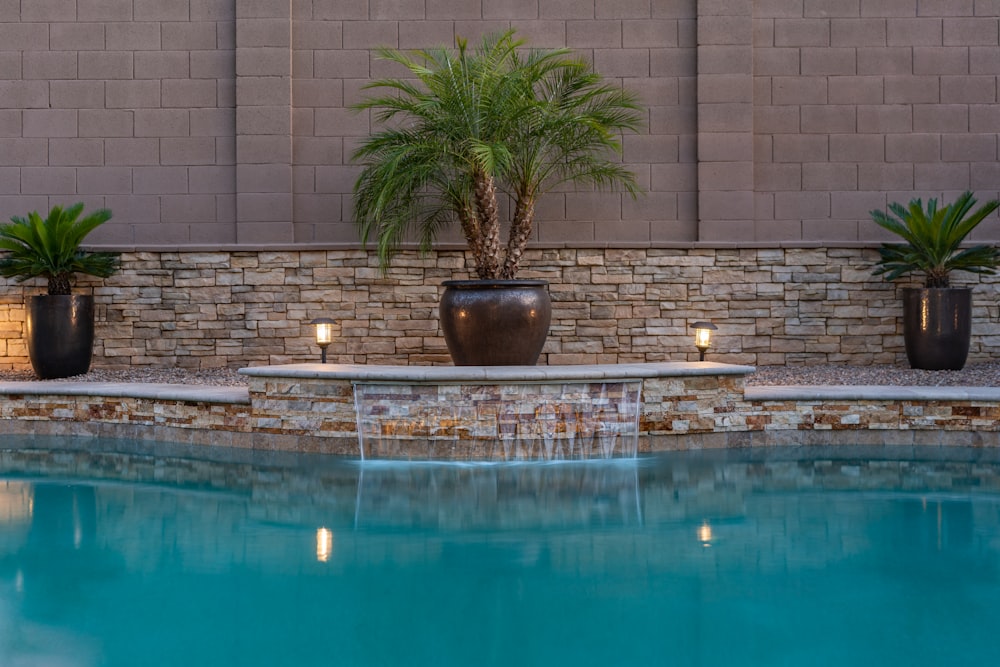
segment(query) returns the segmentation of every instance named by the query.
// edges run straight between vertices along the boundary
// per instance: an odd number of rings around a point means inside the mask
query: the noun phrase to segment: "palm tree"
[[[355,216],[365,243],[375,237],[381,266],[385,268],[410,232],[415,232],[422,252],[429,250],[440,228],[457,220],[469,247],[477,276],[482,279],[513,279],[532,231],[536,201],[548,190],[565,183],[621,188],[634,196],[639,192],[632,172],[610,158],[621,151],[620,132],[637,130],[642,115],[634,94],[604,82],[585,62],[570,57],[568,49],[518,51],[523,44],[512,31],[486,36],[473,52],[461,38],[456,51],[443,48],[418,51],[411,57],[392,49],[379,49],[381,57],[406,67],[416,80],[383,79],[366,86],[389,90],[388,94],[363,101],[355,108],[375,110],[375,120],[387,126],[361,143],[353,158],[364,166],[354,189]],[[514,203],[508,241],[501,245],[499,192],[509,195]]]
[[[104,278],[111,276],[119,269],[119,257],[116,253],[82,251],[79,246],[89,233],[112,217],[109,209],[99,209],[80,219],[85,204],[78,203],[68,208],[54,206],[44,220],[37,212],[30,212],[26,218],[13,216],[10,223],[0,225],[0,250],[8,251],[8,255],[0,259],[0,275],[22,282],[35,277],[47,278],[47,294],[52,295],[71,295],[72,277],[78,273]]]
[[[889,204],[889,213],[878,210],[871,211],[872,220],[885,229],[901,237],[907,243],[883,244],[880,248],[880,257],[873,275],[885,275],[887,280],[893,280],[915,272],[924,273],[927,288],[949,287],[951,271],[962,270],[983,274],[992,274],[1000,262],[1000,249],[991,245],[977,245],[963,249],[959,246],[978,224],[1000,206],[1000,202],[993,200],[969,214],[976,202],[971,192],[965,192],[955,202],[939,209],[937,199],[929,199],[925,208],[921,199],[912,199],[906,207],[896,202]]]

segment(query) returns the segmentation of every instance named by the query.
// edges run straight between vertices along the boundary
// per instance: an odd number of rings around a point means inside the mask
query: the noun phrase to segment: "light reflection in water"
[[[712,529],[708,522],[704,522],[698,529],[697,533],[698,539],[704,547],[710,547],[713,537]]]
[[[0,524],[22,524],[30,521],[33,510],[33,490],[31,484],[22,481],[9,480],[0,482]]]
[[[316,532],[316,558],[318,562],[328,562],[333,550],[333,533],[329,529],[320,527]]]

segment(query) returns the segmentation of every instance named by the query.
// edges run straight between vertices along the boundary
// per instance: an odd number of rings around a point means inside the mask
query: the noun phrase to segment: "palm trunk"
[[[483,254],[477,261],[477,273],[480,279],[495,279],[500,277],[500,227],[495,185],[493,177],[478,170],[474,175],[474,185],[476,204],[479,221],[479,242]]]
[[[483,279],[481,268],[484,262],[484,252],[483,241],[478,218],[477,218],[474,207],[470,206],[459,210],[459,218],[464,237],[472,254],[473,262],[478,277]]]
[[[950,281],[948,273],[943,271],[932,271],[927,274],[926,285],[927,288],[946,288],[950,287]]]
[[[47,292],[50,295],[71,295],[71,274],[67,273],[62,273],[57,275],[51,275],[48,277]]]
[[[521,259],[528,243],[532,231],[535,200],[534,196],[521,193],[518,197],[507,246],[506,256],[501,275],[502,279],[513,279],[518,271]]]

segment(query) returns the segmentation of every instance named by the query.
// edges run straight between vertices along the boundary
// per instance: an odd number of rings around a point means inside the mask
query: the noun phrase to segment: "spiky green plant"
[[[44,220],[37,212],[31,212],[25,218],[14,216],[9,223],[0,225],[0,249],[8,254],[0,259],[0,275],[22,282],[31,278],[42,277],[47,279],[47,292],[51,295],[70,295],[74,274],[84,274],[104,278],[113,275],[119,268],[119,256],[115,253],[82,251],[80,245],[88,234],[113,216],[109,209],[99,209],[82,218],[83,202],[69,207],[54,206]]]
[[[415,233],[422,251],[428,251],[441,228],[457,220],[469,247],[479,279],[513,279],[532,230],[536,202],[543,193],[565,182],[622,189],[634,196],[638,191],[633,173],[611,158],[621,152],[620,133],[638,129],[642,115],[634,94],[604,82],[585,62],[571,57],[567,49],[519,51],[523,43],[510,31],[486,36],[473,51],[459,38],[456,50],[441,48],[417,51],[411,57],[393,49],[379,49],[379,56],[406,67],[415,79],[383,79],[365,86],[388,91],[355,106],[374,111],[374,119],[386,126],[363,141],[352,157],[364,167],[354,187],[354,215],[365,243],[374,237],[383,270],[411,233]],[[505,193],[514,200],[507,244],[501,244],[499,194]]]
[[[926,287],[949,287],[950,272],[960,270],[983,274],[992,274],[1000,263],[1000,249],[991,245],[982,244],[964,248],[959,247],[978,224],[1000,206],[1000,202],[992,200],[970,214],[976,202],[971,192],[965,192],[953,203],[938,209],[937,199],[929,199],[925,208],[921,199],[913,199],[906,208],[898,203],[889,203],[888,212],[871,210],[872,219],[883,228],[901,237],[906,242],[901,244],[883,244],[879,250],[881,256],[873,275],[884,275],[889,281],[914,273],[924,273]]]

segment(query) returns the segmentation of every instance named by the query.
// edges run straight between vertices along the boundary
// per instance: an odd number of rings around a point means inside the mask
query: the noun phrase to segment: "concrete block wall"
[[[275,245],[358,247],[351,212],[351,192],[357,172],[349,160],[359,138],[373,130],[371,117],[351,111],[372,79],[403,74],[374,55],[376,45],[415,50],[513,27],[534,46],[571,48],[611,80],[638,92],[649,110],[643,132],[624,138],[624,158],[648,193],[636,200],[615,193],[563,190],[541,200],[534,244],[547,247],[661,247],[673,243],[874,243],[884,238],[867,214],[890,201],[975,190],[985,199],[1000,193],[1000,115],[996,112],[1000,53],[1000,11],[993,2],[758,0],[293,0],[171,0],[66,0],[0,4],[0,218],[77,200],[114,209],[115,219],[92,237],[94,244],[130,249],[205,248],[273,249]],[[1000,216],[994,214],[976,235],[978,239],[1000,240]],[[455,232],[442,241],[461,242]]]
[[[886,240],[886,233],[869,220],[867,211],[916,197],[951,197],[965,190],[975,190],[983,200],[997,197],[1000,180],[998,149],[997,76],[1000,72],[997,4],[980,2],[799,2],[756,2],[753,20],[755,229],[753,240],[768,242],[784,241],[871,242]],[[981,240],[1000,239],[1000,219],[993,215],[974,235]]]
[[[114,210],[115,218],[92,236],[92,242],[110,246],[218,244],[236,243],[235,174],[235,4],[230,0],[186,0],[166,3],[141,0],[71,0],[60,2],[1,3],[0,8],[0,219],[77,201]]]

